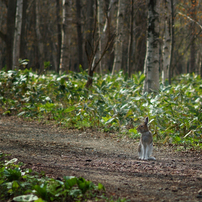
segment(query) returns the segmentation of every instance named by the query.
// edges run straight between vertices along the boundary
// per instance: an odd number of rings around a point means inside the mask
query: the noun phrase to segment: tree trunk
[[[165,15],[164,20],[164,30],[163,47],[163,64],[162,79],[164,86],[167,79],[168,81],[169,79],[169,72],[170,64],[171,46],[171,17],[170,19],[171,13],[171,7],[170,0],[165,0],[165,6],[164,11]]]
[[[172,72],[173,66],[172,68],[173,63],[173,59],[174,47],[174,5],[173,0],[171,0],[171,50],[170,61],[169,76],[169,84],[171,85]]]
[[[156,91],[156,93],[159,89],[159,0],[154,1],[150,0],[148,0],[148,18],[147,33],[146,52],[144,67],[145,80],[144,83],[143,91],[146,92]]]
[[[190,50],[190,73],[191,73],[195,72],[196,54],[195,55],[196,51],[195,39],[196,29],[195,22],[191,22],[191,28],[192,40]],[[191,14],[191,18],[195,21],[196,21],[196,0],[191,0],[191,12],[190,12]]]
[[[58,43],[57,50],[57,67],[54,68],[56,68],[56,72],[59,73],[60,64],[61,52],[61,43],[62,41],[61,36],[62,38],[61,33],[61,22],[60,13],[61,9],[60,4],[60,0],[56,0],[56,8],[57,24],[57,36],[58,40],[57,38]]]
[[[19,67],[19,63],[18,61],[20,57],[20,46],[21,32],[22,22],[23,6],[23,0],[17,0],[16,10],[15,27],[14,37],[13,52],[13,65],[12,69],[18,68]]]
[[[84,68],[83,65],[83,37],[81,27],[82,29],[81,24],[81,7],[80,3],[81,4],[80,0],[76,0],[77,17],[77,32],[78,42],[77,40],[78,45],[77,43],[78,49],[78,57],[79,65],[83,66],[81,67]],[[78,66],[77,69],[76,71],[78,71]]]
[[[62,19],[61,44],[61,49],[60,66],[60,70],[68,72],[70,69],[70,52],[71,36],[70,38],[71,28],[70,20],[71,18],[71,9],[72,1],[70,0],[63,0],[62,7]]]
[[[100,40],[99,41],[99,45],[98,58],[102,57],[101,56],[102,51],[103,49],[103,45],[105,44],[105,40],[104,42],[106,35],[105,37],[105,32],[103,31],[104,27],[105,18],[104,11],[104,2],[105,1],[101,0],[96,1],[98,2],[98,12],[97,16],[98,26],[98,36]],[[101,60],[98,67],[98,71],[99,71],[101,75],[102,73],[102,66],[106,66],[103,64],[104,62],[105,57],[104,56],[102,62]]]
[[[129,77],[131,77],[132,71],[133,59],[132,61],[133,49],[133,31],[134,15],[134,10],[133,6],[134,4],[134,0],[131,0],[131,7],[130,22],[130,38],[128,48],[128,62],[127,60],[128,66],[128,73]]]
[[[36,13],[36,32],[37,40],[38,48],[39,54],[38,52],[39,58],[40,73],[42,73],[44,69],[44,63],[43,65],[44,61],[44,46],[42,37],[40,29],[40,23],[39,8],[40,5],[39,4],[40,0],[36,0],[35,2],[36,4],[35,3],[36,8],[35,6],[36,11],[35,9]]]
[[[90,64],[89,63],[88,74],[88,79],[86,84],[85,87],[88,88],[92,86],[93,80],[94,69],[92,68]]]
[[[122,68],[122,60],[123,54],[122,56],[123,50],[123,36],[124,18],[124,9],[125,7],[124,2],[125,4],[124,0],[119,0],[118,3],[117,21],[116,28],[116,37],[115,44],[114,57],[114,61],[112,73],[113,75],[115,72],[119,72]]]
[[[22,21],[21,35],[20,44],[20,58],[25,59],[27,59],[27,43],[26,28],[27,13],[26,12],[28,4],[27,0],[23,0],[23,6]]]
[[[14,38],[15,22],[16,4],[16,0],[9,0],[8,3],[7,21],[7,26],[6,43],[6,62],[7,70],[11,70],[13,65],[13,44]]]

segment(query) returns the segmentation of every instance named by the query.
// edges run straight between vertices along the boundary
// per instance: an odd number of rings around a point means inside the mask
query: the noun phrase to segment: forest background
[[[122,70],[130,76],[134,73],[139,71],[143,71],[147,47],[149,16],[150,7],[153,1],[137,0],[47,0],[42,1],[36,0],[0,0],[0,69],[6,67],[7,70],[14,69],[20,65],[35,70],[41,74],[44,70],[52,70],[56,72],[63,71],[67,72],[72,71],[80,72],[81,68],[84,70],[96,65],[95,72],[102,74],[111,72],[114,73]],[[201,75],[202,41],[202,19],[201,0],[159,0],[154,2],[156,8],[158,28],[157,38],[158,48],[157,55],[158,71],[167,79],[179,74],[194,72]],[[165,73],[167,67],[169,73]]]

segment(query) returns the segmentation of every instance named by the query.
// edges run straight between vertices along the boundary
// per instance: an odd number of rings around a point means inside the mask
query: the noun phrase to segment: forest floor
[[[160,146],[154,145],[153,155],[158,160],[154,161],[144,161],[138,160],[137,153],[137,148],[138,142],[127,138],[117,138],[117,134],[110,134],[88,129],[84,131],[63,128],[54,124],[41,123],[34,121],[26,121],[16,117],[6,117],[0,116],[0,151],[11,154],[11,157],[16,157],[28,167],[36,171],[44,171],[50,177],[56,178],[66,176],[72,176],[83,177],[88,180],[92,181],[96,184],[99,182],[105,186],[107,196],[109,197],[130,199],[130,201],[165,201],[188,201],[192,202],[197,201],[202,201],[202,151],[188,151],[180,152],[169,146]]]

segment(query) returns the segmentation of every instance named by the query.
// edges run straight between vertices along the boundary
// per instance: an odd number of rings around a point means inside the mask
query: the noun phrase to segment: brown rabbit
[[[138,149],[139,159],[144,160],[157,160],[153,157],[150,157],[151,153],[152,155],[153,145],[153,137],[151,131],[149,131],[148,127],[148,123],[149,119],[150,118],[146,117],[144,123],[137,127],[137,131],[141,133],[140,141],[139,144]]]

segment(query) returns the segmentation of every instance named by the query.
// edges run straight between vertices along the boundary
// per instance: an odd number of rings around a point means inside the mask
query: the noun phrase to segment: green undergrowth
[[[14,158],[10,160],[6,160],[6,155],[0,153],[0,201],[11,201],[32,202],[30,201],[39,202],[67,202],[65,201],[71,202],[75,201],[79,202],[86,201],[112,201],[110,202],[116,201],[105,196],[105,190],[104,186],[100,183],[97,185],[81,177],[69,176],[64,176],[62,180],[59,178],[55,179],[47,177],[44,172],[39,173],[27,168],[21,168],[24,166],[23,163],[17,163],[18,159]],[[126,199],[118,199],[117,202],[126,202]]]
[[[140,123],[144,117],[149,116],[151,130],[154,135],[154,140],[163,143],[170,143],[180,145],[186,148],[191,147],[202,148],[202,111],[201,107],[202,101],[202,84],[200,76],[193,74],[182,75],[173,79],[172,85],[160,85],[160,92],[150,93],[142,93],[144,75],[140,73],[132,75],[129,79],[121,72],[115,75],[107,74],[102,76],[95,74],[93,85],[91,89],[86,89],[85,86],[88,76],[85,71],[80,73],[71,72],[68,74],[59,75],[50,73],[46,75],[38,75],[30,70],[18,71],[0,71],[0,113],[4,115],[9,115],[16,114],[19,116],[34,118],[40,120],[53,120],[63,126],[71,128],[85,129],[86,128],[95,128],[107,132],[115,131],[119,134],[127,135],[133,138],[139,137],[136,128]]]

